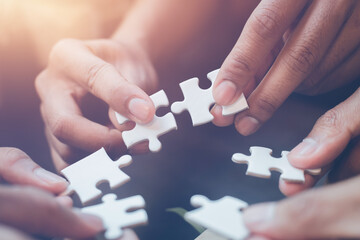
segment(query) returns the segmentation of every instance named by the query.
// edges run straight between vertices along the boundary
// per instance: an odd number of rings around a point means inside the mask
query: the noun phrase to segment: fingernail
[[[214,98],[219,105],[225,106],[230,104],[235,96],[237,91],[237,87],[236,86],[233,82],[226,80],[222,82],[215,88],[214,93]]]
[[[129,108],[130,113],[138,119],[142,121],[146,121],[148,119],[150,112],[150,107],[148,102],[142,99],[138,98],[134,98],[132,99],[131,99],[128,105],[128,110]]]
[[[98,217],[94,215],[89,214],[79,211],[81,210],[75,209],[75,213],[87,224],[93,228],[97,231],[100,231],[104,229],[104,226],[102,220]]]
[[[242,135],[247,136],[255,132],[260,126],[260,124],[258,120],[252,117],[248,116],[244,117],[236,124],[237,129]]]
[[[254,231],[260,231],[266,228],[267,227],[273,222],[274,218],[276,203],[261,203],[263,204],[259,204],[251,206],[244,210],[243,217],[245,223],[249,230]]]
[[[302,157],[311,155],[316,149],[318,144],[317,143],[314,139],[310,138],[306,138],[292,150],[291,151],[288,156],[289,157]]]
[[[36,168],[38,169],[35,169],[34,173],[37,177],[46,182],[50,184],[61,183],[68,184],[66,180],[63,178],[51,172],[47,171],[46,170],[41,168]]]

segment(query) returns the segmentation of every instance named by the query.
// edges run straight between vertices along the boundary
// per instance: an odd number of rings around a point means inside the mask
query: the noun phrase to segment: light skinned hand
[[[55,237],[68,237],[81,238],[93,236],[100,232],[103,228],[102,222],[99,218],[73,210],[69,204],[68,198],[57,198],[53,195],[37,188],[20,186],[0,186],[0,224],[8,226],[24,232],[24,233]],[[17,234],[10,230],[9,230],[9,234]]]
[[[342,182],[324,187],[312,189],[276,203],[262,203],[251,206],[244,211],[244,220],[246,225],[251,232],[252,236],[247,239],[255,240],[305,239],[360,239],[360,233],[359,223],[360,219],[360,194],[358,190],[360,182],[360,176],[358,176]],[[357,157],[360,161],[360,156]]]
[[[291,164],[298,168],[305,169],[324,168],[322,174],[325,174],[328,167],[341,154],[352,139],[360,135],[360,88],[358,88],[350,97],[320,117],[307,137],[288,154],[288,158]],[[321,176],[316,176],[306,175],[305,182],[304,184],[296,184],[283,181],[280,181],[279,187],[282,192],[287,195],[292,195],[299,192],[314,185]],[[360,155],[357,160],[360,164]],[[355,167],[355,162],[351,164]]]
[[[130,44],[109,39],[86,41],[68,39],[61,41],[55,45],[50,55],[48,67],[36,78],[36,88],[41,100],[41,112],[46,126],[45,130],[55,164],[58,169],[62,169],[70,163],[82,157],[103,147],[109,152],[124,153],[125,149],[120,130],[126,129],[128,125],[115,129],[114,110],[134,121],[142,123],[151,121],[155,112],[154,105],[145,91],[153,91],[157,84],[157,77],[153,67],[145,53],[135,46],[137,44]],[[92,103],[87,101],[89,96],[98,98],[107,104],[103,107],[113,109],[108,112],[114,124],[111,124],[109,118],[105,116],[105,122],[98,122],[84,115],[82,109],[84,105],[92,110],[92,115],[99,116],[96,108],[88,105]]]
[[[294,91],[312,95],[328,91],[351,82],[359,78],[360,72],[358,65],[360,58],[360,29],[358,25],[360,18],[360,1],[317,0],[313,1],[301,0],[297,1],[279,0],[262,0],[249,17],[236,44],[222,65],[214,86],[213,94],[218,105],[230,105],[243,91],[248,98],[249,109],[239,114],[235,117],[222,117],[218,106],[213,109],[214,123],[220,126],[225,126],[234,123],[237,130],[243,135],[250,135],[259,129],[262,124],[268,120],[287,98]]]
[[[45,190],[54,194],[58,194],[66,190],[68,183],[65,179],[57,175],[42,168],[31,159],[27,154],[20,150],[15,148],[6,147],[2,147],[0,150],[0,178],[4,181],[11,184],[21,185],[25,185],[37,187]]]

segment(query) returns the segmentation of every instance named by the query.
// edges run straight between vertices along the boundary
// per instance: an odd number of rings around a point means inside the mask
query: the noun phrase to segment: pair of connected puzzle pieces
[[[208,79],[213,83],[209,89],[201,89],[198,84],[199,82],[199,78],[192,78],[179,84],[184,96],[184,100],[180,102],[176,102],[171,105],[171,111],[177,115],[187,109],[192,119],[193,126],[196,126],[207,123],[213,120],[213,116],[210,112],[209,107],[215,103],[212,93],[213,84],[215,80],[219,70],[215,70],[207,74]],[[161,143],[158,138],[158,137],[171,131],[178,128],[173,114],[168,112],[165,116],[159,117],[155,115],[153,120],[147,124],[136,124],[134,128],[127,131],[123,131],[123,140],[128,149],[129,148],[137,143],[148,140],[150,151],[155,152],[159,151],[161,148]],[[246,100],[243,93],[236,102],[228,106],[224,106],[222,112],[224,116],[232,115],[248,108]],[[154,104],[156,109],[163,107],[168,106],[169,102],[165,92],[162,90],[150,96],[150,97]],[[114,113],[119,124],[125,123],[129,119],[118,113]]]
[[[68,180],[70,184],[67,190],[64,194],[68,195],[76,192],[80,200],[84,205],[101,196],[101,191],[95,187],[101,183],[107,181],[112,189],[120,186],[130,180],[129,176],[119,169],[132,163],[132,159],[130,155],[125,155],[121,157],[116,161],[112,161],[107,154],[104,148],[103,148],[60,171]],[[99,216],[103,221],[105,229],[105,237],[108,239],[114,239],[122,236],[122,228],[130,227],[146,223],[148,218],[145,210],[138,208],[142,208],[146,205],[143,197],[139,195],[119,200],[116,200],[116,194],[108,194],[102,197],[102,203],[97,205],[82,208],[81,211]],[[127,211],[138,209],[132,212]]]

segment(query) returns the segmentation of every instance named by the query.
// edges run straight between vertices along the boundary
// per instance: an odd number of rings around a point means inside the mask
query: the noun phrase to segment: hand
[[[245,223],[253,235],[248,239],[260,240],[273,239],[341,239],[343,238],[360,239],[360,229],[358,224],[360,220],[360,209],[359,205],[360,197],[359,189],[360,179],[360,175],[351,179],[332,185],[316,189],[309,190],[284,200],[277,203],[264,203],[251,206],[245,210],[243,215]],[[357,159],[360,160],[360,155]]]
[[[12,184],[25,185],[29,185],[43,189],[54,194],[58,194],[66,190],[68,183],[65,179],[61,177],[42,168],[34,162],[27,154],[16,148],[12,148],[2,147],[0,150],[0,179]]]
[[[298,168],[305,169],[324,168],[322,173],[326,174],[328,166],[332,164],[336,157],[337,157],[341,154],[352,139],[360,135],[360,118],[359,114],[360,110],[360,87],[349,98],[324,114],[316,123],[312,130],[306,138],[288,154],[288,158],[291,164]],[[310,187],[314,185],[320,176],[314,176],[306,175],[305,182],[304,184],[296,184],[283,181],[280,181],[280,188],[283,193],[287,195],[291,195]],[[358,165],[360,162],[360,155],[357,158]],[[355,166],[355,160],[352,160],[352,165]]]
[[[155,114],[155,108],[149,97],[144,91],[151,91],[157,86],[157,77],[153,67],[145,53],[139,48],[135,47],[135,43],[130,44],[112,40],[95,40],[91,41],[63,40],[54,47],[51,53],[48,66],[36,79],[36,87],[41,99],[41,111],[46,127],[46,133],[53,158],[58,169],[64,168],[67,164],[79,159],[89,153],[97,150],[102,147],[106,148],[108,152],[114,152],[118,154],[125,151],[121,133],[121,128],[114,119],[113,109],[109,111],[114,125],[120,127],[117,131],[111,124],[108,118],[100,123],[85,117],[81,108],[84,104],[89,108],[89,103],[84,101],[88,100],[88,95],[95,96],[103,101],[116,111],[136,122],[150,122]],[[98,117],[97,108],[91,105],[92,115]]]
[[[71,205],[71,200],[69,203],[69,198],[57,198],[48,193],[35,188],[11,186],[0,186],[0,224],[12,227],[27,233],[45,236],[58,236],[62,237],[66,236],[70,237],[81,238],[93,236],[103,229],[102,221],[96,217],[76,211],[72,210]]]
[[[270,118],[279,107],[294,90],[308,94],[316,94],[331,90],[358,79],[360,75],[360,69],[358,65],[360,58],[360,29],[358,25],[360,18],[360,1],[339,1],[335,0],[323,1],[316,0],[312,1],[262,0],[250,16],[235,46],[224,62],[221,68],[214,86],[214,97],[218,105],[227,105],[232,103],[243,91],[248,98],[250,109],[235,116],[235,126],[242,135],[249,135],[257,131],[262,124]],[[215,107],[212,111],[215,117],[214,123],[221,126],[229,125],[234,122],[234,117],[222,117],[220,107]]]

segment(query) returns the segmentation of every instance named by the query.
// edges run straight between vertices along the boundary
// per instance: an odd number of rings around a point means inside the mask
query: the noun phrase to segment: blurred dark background
[[[246,165],[239,165],[232,162],[231,157],[234,152],[249,153],[250,146],[263,146],[274,149],[274,156],[280,156],[281,150],[290,150],[306,136],[319,116],[345,98],[356,88],[352,85],[325,95],[314,97],[309,97],[293,94],[271,119],[255,134],[249,137],[243,137],[237,133],[233,126],[222,128],[209,124],[193,128],[187,112],[175,116],[178,124],[178,130],[160,137],[163,145],[161,152],[132,157],[135,161],[123,170],[131,177],[131,181],[114,191],[120,198],[140,194],[145,198],[147,204],[146,209],[149,216],[149,224],[134,229],[141,239],[169,239],[176,240],[193,239],[198,235],[194,229],[176,214],[167,212],[167,208],[180,207],[189,210],[193,209],[188,201],[193,194],[202,194],[211,199],[217,199],[227,195],[237,197],[251,204],[266,201],[276,201],[284,197],[277,188],[279,173],[273,173],[272,179],[259,179],[245,175]],[[0,71],[0,146],[8,146],[20,148],[42,166],[50,170],[54,171],[44,133],[42,120],[39,111],[39,101],[34,88],[34,79],[44,65],[45,58],[38,54],[36,42],[26,30],[30,28],[10,24],[14,41],[4,43],[0,49],[1,66]],[[191,47],[181,56],[176,56],[167,63],[173,67],[159,73],[161,84],[171,102],[183,99],[178,83],[191,77],[200,77],[202,87],[208,87],[209,83],[206,78],[206,73],[219,67],[242,29],[238,30],[220,48],[216,39],[204,38],[204,41],[213,41],[208,47],[208,55],[198,57]],[[83,38],[91,38],[96,36],[86,33],[77,35],[70,31],[62,35]],[[111,191],[105,183],[101,187],[105,193]],[[221,25],[214,25],[214,32],[221,30]],[[111,29],[103,32],[102,36],[108,36]],[[191,65],[183,59],[193,58]],[[204,46],[191,46],[195,49]],[[163,112],[170,111],[168,106]],[[22,34],[16,33],[17,28]]]

